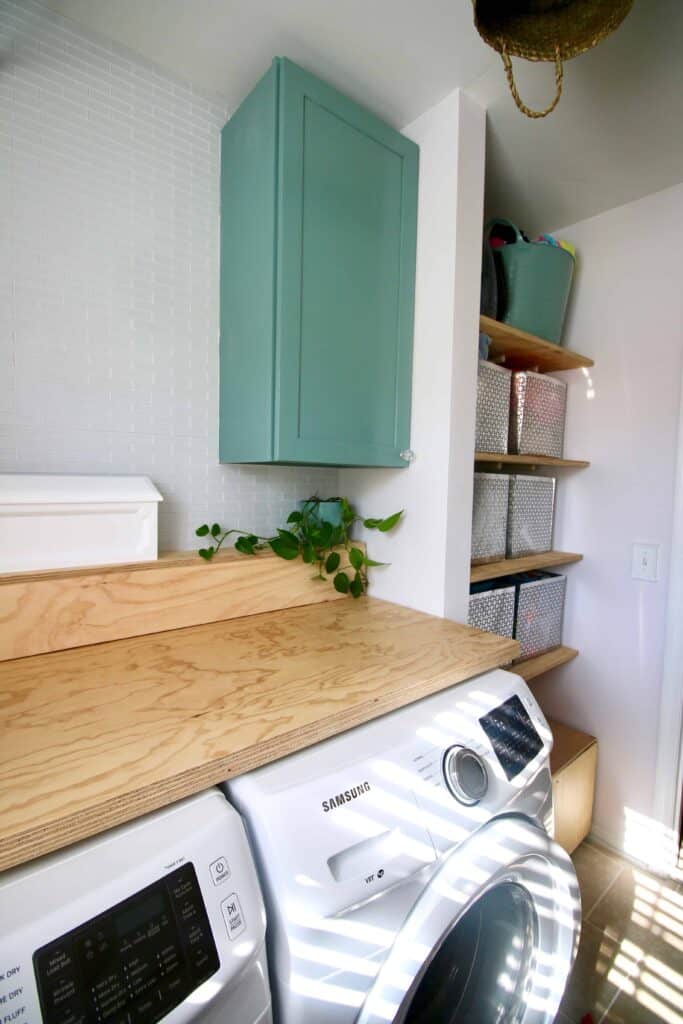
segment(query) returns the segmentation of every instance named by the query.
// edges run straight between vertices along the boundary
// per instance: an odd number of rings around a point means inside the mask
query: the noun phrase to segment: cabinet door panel
[[[322,83],[285,61],[281,68],[280,121],[278,307],[275,459],[280,460],[354,465],[406,465],[398,453],[409,445],[416,209],[417,146]]]

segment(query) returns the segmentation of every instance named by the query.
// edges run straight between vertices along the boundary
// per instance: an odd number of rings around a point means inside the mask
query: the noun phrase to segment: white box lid
[[[0,505],[55,504],[161,502],[163,497],[148,477],[116,475],[112,476],[98,475],[30,474],[0,474]]]

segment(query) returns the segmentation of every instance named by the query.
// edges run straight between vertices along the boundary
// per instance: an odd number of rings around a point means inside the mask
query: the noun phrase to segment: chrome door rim
[[[393,945],[357,1018],[357,1024],[401,1024],[409,1009],[411,1000],[429,964],[443,942],[467,911],[488,891],[506,882],[517,883],[529,893],[536,911],[538,932],[529,975],[533,982],[527,997],[527,1007],[518,1024],[550,1024],[554,1020],[578,945],[580,922],[580,897],[575,873],[568,855],[541,830],[527,819],[517,816],[502,816],[483,826],[450,854],[428,884],[407,918]],[[539,873],[545,880],[545,889],[539,893]]]

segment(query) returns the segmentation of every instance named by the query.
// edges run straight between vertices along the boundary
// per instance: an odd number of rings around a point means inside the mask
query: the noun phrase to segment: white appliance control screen
[[[36,951],[33,960],[44,1024],[117,1024],[136,1021],[155,1024],[219,969],[219,959],[193,863],[188,863]]]

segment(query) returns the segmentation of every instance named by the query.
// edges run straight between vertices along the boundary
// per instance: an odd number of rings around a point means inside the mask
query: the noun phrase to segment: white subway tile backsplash
[[[195,525],[208,518],[260,532],[272,531],[295,501],[310,494],[336,492],[337,473],[317,468],[221,466],[218,462],[218,274],[220,130],[228,114],[218,101],[168,77],[112,43],[81,32],[34,0],[0,0],[0,34],[6,53],[0,73],[0,204],[3,228],[0,238],[0,471],[149,474],[166,498],[159,515],[162,548],[193,547]]]

